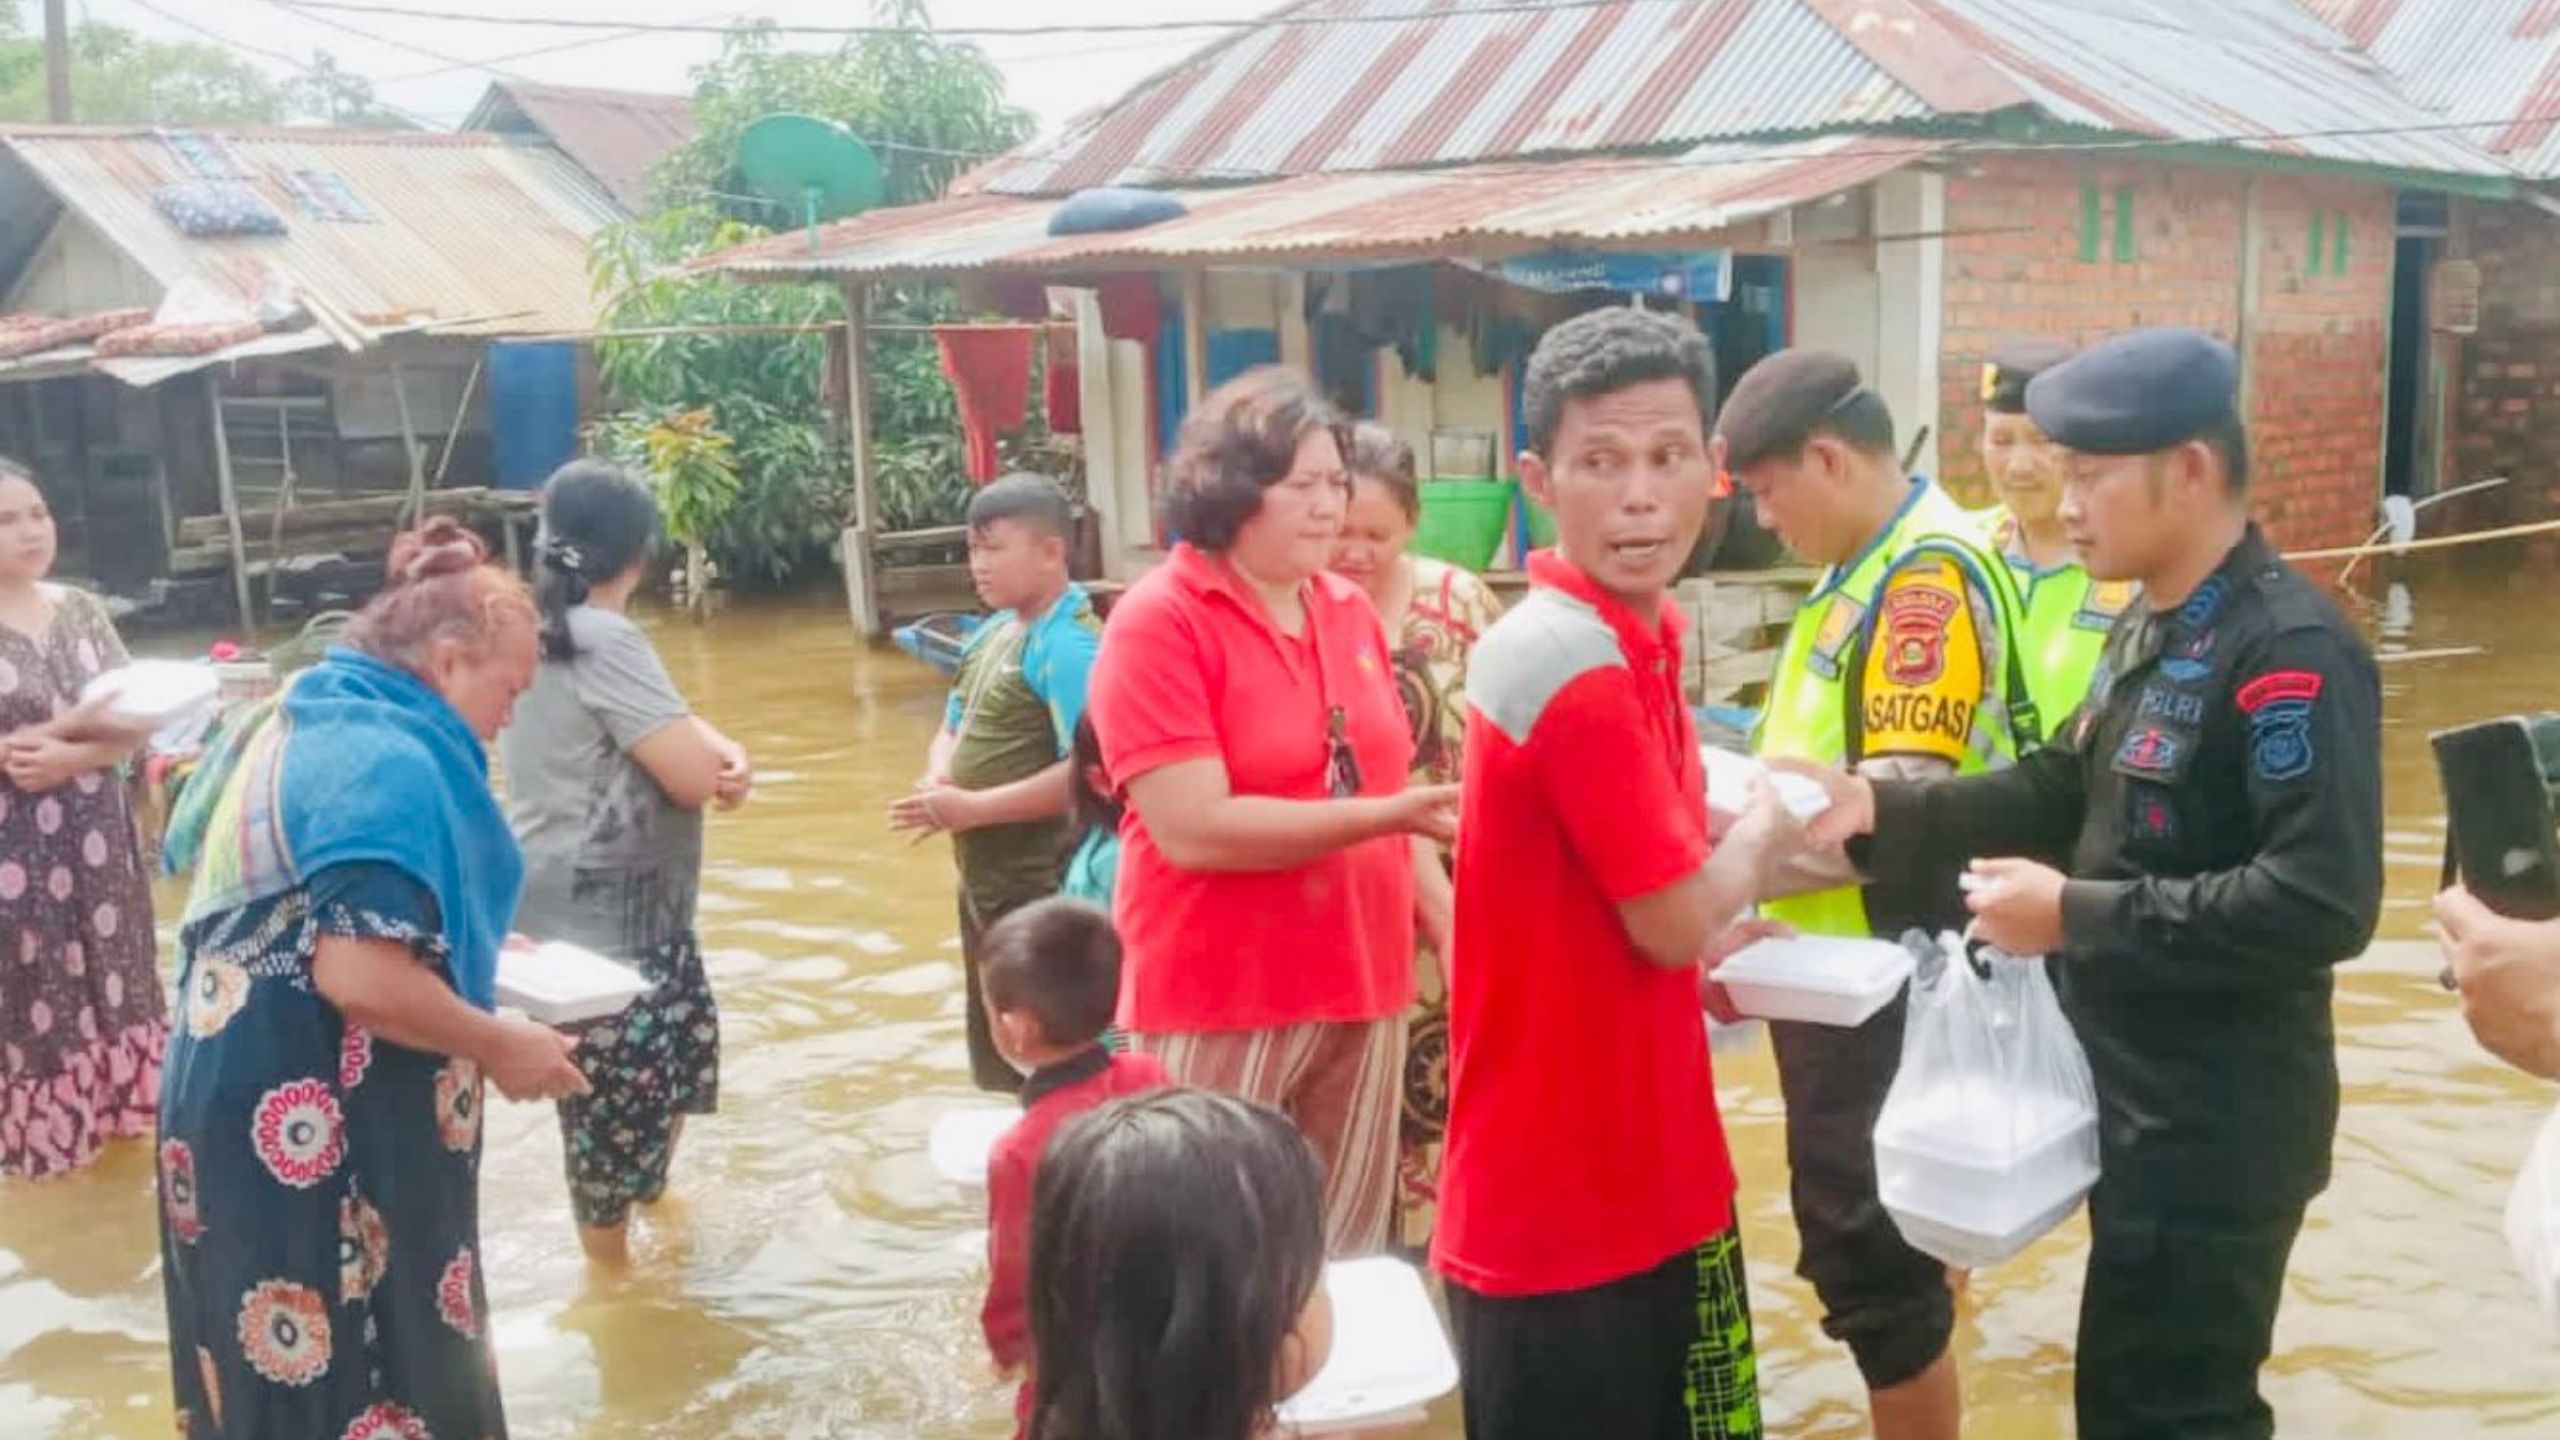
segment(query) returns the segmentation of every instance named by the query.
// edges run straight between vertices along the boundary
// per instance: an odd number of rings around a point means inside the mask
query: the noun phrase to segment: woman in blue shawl
[[[387,583],[324,661],[296,678],[266,722],[229,753],[227,776],[201,776],[210,805],[181,936],[185,964],[160,1101],[162,1245],[179,1429],[190,1440],[467,1440],[505,1435],[479,1257],[477,1185],[483,1079],[513,1098],[557,1098],[586,1088],[567,1040],[545,1026],[493,1014],[495,965],[521,885],[522,861],[490,789],[484,742],[502,727],[536,668],[536,613],[521,582],[490,565],[476,535],[440,519],[394,543]]]

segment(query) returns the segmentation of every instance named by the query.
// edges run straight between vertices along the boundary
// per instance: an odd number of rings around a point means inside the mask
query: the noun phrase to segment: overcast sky
[[[629,35],[599,32],[289,11],[267,0],[75,0],[71,12],[172,39],[206,40],[213,31],[254,63],[282,77],[292,69],[261,52],[329,52],[341,67],[373,81],[380,101],[449,128],[463,117],[497,69],[515,77],[568,84],[675,92],[689,91],[691,68],[717,54],[717,35]],[[1097,34],[981,39],[1005,73],[1011,101],[1031,111],[1046,134],[1077,113],[1116,98],[1136,82],[1217,37],[1218,31],[1192,30],[1157,36]],[[412,8],[660,22],[724,22],[734,17],[765,17],[782,23],[859,24],[870,18],[865,0],[762,0],[732,8],[714,0],[396,0]],[[1272,0],[928,0],[935,21],[944,26],[1148,22],[1250,18],[1275,8]],[[528,50],[575,43],[552,54],[501,59]],[[29,0],[20,9],[29,23],[38,21],[38,6]],[[833,42],[803,38],[792,43],[827,48]]]

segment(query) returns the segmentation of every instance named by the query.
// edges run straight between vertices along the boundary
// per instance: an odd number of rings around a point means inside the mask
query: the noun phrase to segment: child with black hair
[[[1167,1084],[1166,1072],[1153,1056],[1110,1053],[1101,1040],[1117,1005],[1121,947],[1106,913],[1084,901],[1055,896],[1012,911],[988,931],[981,976],[995,1046],[1007,1062],[1027,1074],[1020,1093],[1025,1113],[992,1149],[988,1172],[990,1284],[981,1324],[998,1369],[1015,1372],[1031,1359],[1031,1326],[1025,1289],[1030,1263],[1033,1194],[1045,1146],[1060,1125],[1105,1101]],[[1031,1391],[1027,1383],[1017,1400],[1017,1416],[1027,1422]]]
[[[1069,858],[1060,893],[1100,906],[1108,914],[1114,902],[1120,849],[1119,831],[1126,805],[1118,796],[1103,762],[1098,734],[1088,713],[1077,725],[1070,752],[1070,812],[1080,836]]]
[[[1031,1324],[1037,1350],[1029,1440],[1256,1440],[1274,1430],[1276,1407],[1320,1371],[1332,1350],[1333,1312],[1324,1284],[1323,1178],[1313,1151],[1288,1119],[1267,1106],[1204,1090],[1170,1089],[1112,1103],[1077,1118],[1060,1133],[1038,1177],[1032,1227]]]

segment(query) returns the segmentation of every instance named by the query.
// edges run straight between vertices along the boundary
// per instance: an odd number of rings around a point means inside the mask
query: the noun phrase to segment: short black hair
[[[7,455],[0,455],[0,480],[14,479],[21,480],[42,490],[31,468]]]
[[[1865,454],[1890,459],[1895,455],[1893,419],[1884,398],[1865,384],[1854,362],[1836,352],[1792,347],[1770,354],[1744,373],[1730,395],[1717,433],[1726,441],[1728,469],[1737,472],[1771,459],[1796,456],[1815,438],[1827,435]]]
[[[1017,521],[1053,538],[1073,541],[1074,505],[1062,487],[1046,476],[1028,472],[1013,472],[1000,476],[973,494],[965,513],[965,524],[972,531],[1001,520]]]
[[[2248,492],[2250,476],[2250,457],[2245,425],[2237,416],[2232,416],[2207,428],[2195,438],[2218,453],[2225,467],[2225,487],[2228,494],[2238,496]]]
[[[1614,305],[1575,317],[1547,330],[1527,363],[1523,402],[1530,450],[1548,459],[1568,401],[1605,396],[1648,382],[1670,379],[1686,382],[1697,403],[1702,434],[1714,424],[1716,385],[1713,354],[1704,336],[1685,316]]]
[[[1115,794],[1096,790],[1089,777],[1096,768],[1107,771],[1092,714],[1089,709],[1079,720],[1071,741],[1070,814],[1080,829],[1117,831],[1125,814],[1125,802]]]
[[[1007,914],[988,930],[979,978],[989,1012],[1024,1008],[1035,1016],[1049,1045],[1071,1045],[1098,1039],[1111,1023],[1117,1006],[1122,945],[1108,916],[1094,904],[1054,895]]]
[[[1300,446],[1317,430],[1332,433],[1348,458],[1347,427],[1342,417],[1304,374],[1278,366],[1258,366],[1215,388],[1185,416],[1166,467],[1163,508],[1166,526],[1175,537],[1209,553],[1225,553],[1261,507],[1264,491],[1290,475]]]

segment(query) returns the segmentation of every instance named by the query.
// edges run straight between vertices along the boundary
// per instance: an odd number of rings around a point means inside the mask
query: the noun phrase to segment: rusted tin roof
[[[2461,133],[2534,179],[2560,179],[2560,0],[2297,0],[2382,65],[2412,98],[2454,120],[2498,122]]]
[[[691,140],[697,130],[689,97],[542,84],[516,79],[495,80],[461,129],[535,135],[547,140],[603,185],[624,208],[637,213],[647,208],[649,172],[664,155]]]
[[[1859,186],[1934,152],[1935,142],[1840,135],[1807,142],[1713,145],[1679,157],[1585,157],[1545,162],[1509,162],[1440,170],[1308,174],[1254,184],[1172,191],[1190,208],[1184,216],[1134,231],[1058,237],[1045,233],[1054,199],[982,193],[869,213],[820,228],[814,250],[808,233],[794,229],[723,254],[705,267],[746,277],[875,276],[996,270],[1053,273],[1200,263],[1238,264],[1495,257],[1562,245],[1624,243],[1703,235]]]
[[[2440,128],[2444,117],[2399,92],[2379,67],[2286,0],[1622,0],[1527,12],[1489,0],[1306,0],[1264,24],[1202,51],[1065,130],[976,172],[973,189],[1049,195],[1100,184],[1193,185],[1315,172],[1404,168],[1542,155],[1668,149],[1709,141],[1861,130],[1970,129],[2004,110],[2144,137],[2227,144],[2353,163],[2493,176],[2509,173],[2484,149]]]
[[[277,276],[325,322],[355,339],[424,322],[460,333],[521,334],[588,329],[596,313],[585,268],[589,238],[620,214],[602,189],[556,150],[494,135],[283,129],[221,131],[217,137],[248,172],[250,184],[286,217],[286,235],[190,238],[160,212],[152,197],[161,186],[193,177],[163,138],[146,129],[102,127],[0,127],[0,170],[14,166],[164,291],[192,278],[254,305]],[[339,176],[373,220],[315,220],[299,210],[283,181],[297,173]],[[0,226],[50,226],[55,211],[15,205]],[[155,303],[156,296],[131,296],[125,303]]]

